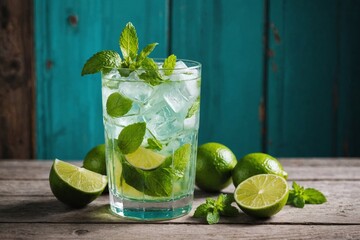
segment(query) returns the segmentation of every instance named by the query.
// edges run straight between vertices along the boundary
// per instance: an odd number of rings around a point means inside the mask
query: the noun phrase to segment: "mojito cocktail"
[[[199,119],[200,81],[200,64],[192,61],[177,61],[174,70],[166,75],[167,69],[162,69],[163,64],[160,60],[158,73],[163,76],[163,82],[154,86],[142,80],[139,76],[153,70],[140,69],[132,72],[126,77],[121,76],[121,70],[116,69],[102,75],[102,90],[107,163],[111,209],[116,213],[122,216],[144,219],[163,219],[172,218],[183,215],[191,210],[194,185],[196,154]],[[122,112],[115,110],[121,108],[126,109]]]
[[[194,188],[197,142],[199,123],[201,66],[198,62],[187,60],[178,60],[173,54],[163,59],[153,59],[148,57],[158,43],[147,44],[140,52],[136,30],[132,24],[128,23],[120,35],[119,43],[122,56],[116,51],[108,50],[100,51],[88,59],[82,70],[82,75],[102,72],[102,89],[103,119],[105,131],[106,161],[111,210],[116,214],[126,217],[145,220],[168,219],[178,217],[188,213],[191,209]]]

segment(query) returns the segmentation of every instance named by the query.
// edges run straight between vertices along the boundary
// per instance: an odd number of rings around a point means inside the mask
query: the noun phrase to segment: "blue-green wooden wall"
[[[80,77],[82,66],[90,55],[104,49],[118,50],[118,37],[124,25],[129,21],[133,22],[140,38],[140,45],[156,41],[160,43],[152,56],[161,58],[173,52],[180,58],[194,59],[201,62],[203,66],[200,136],[200,143],[215,141],[223,143],[231,148],[238,157],[250,152],[265,151],[277,156],[360,156],[360,55],[360,33],[358,29],[360,24],[360,0],[303,0],[299,1],[281,0],[137,0],[130,1],[110,0],[51,0],[35,0],[35,18],[37,114],[37,159],[81,159],[91,147],[104,141],[101,108],[101,87],[99,75]]]

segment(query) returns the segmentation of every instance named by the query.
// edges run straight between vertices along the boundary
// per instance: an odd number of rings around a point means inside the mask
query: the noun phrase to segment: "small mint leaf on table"
[[[296,196],[293,200],[293,205],[298,208],[303,208],[305,205],[305,201],[302,196]]]
[[[87,74],[93,74],[101,71],[105,68],[119,68],[121,64],[121,60],[120,56],[117,52],[110,50],[105,50],[95,54],[87,60],[83,67],[81,74],[83,76]]]
[[[239,215],[239,211],[236,207],[229,205],[228,205],[224,207],[221,213],[221,215],[229,217],[235,217]]]
[[[118,137],[118,144],[119,148],[123,154],[128,154],[133,152],[137,150],[141,144],[144,138],[146,130],[146,123],[144,122],[138,122],[140,123],[135,123],[127,126],[123,128]]]
[[[119,43],[122,54],[128,66],[129,66],[132,61],[134,61],[137,55],[138,49],[138,39],[135,27],[133,26],[131,22],[130,22],[128,23],[127,23],[120,36]]]
[[[175,67],[177,58],[176,57],[173,53],[172,55],[168,56],[169,57],[165,59],[162,67],[163,67],[165,75],[168,76],[170,76],[172,74]]]
[[[305,188],[304,194],[305,198],[305,202],[309,204],[321,204],[326,202],[327,200],[325,196],[319,191],[313,188],[307,188],[306,190]]]
[[[208,224],[215,224],[219,222],[220,216],[220,215],[216,209],[212,210],[214,211],[208,211],[206,217],[206,221],[207,219]]]
[[[120,94],[115,92],[116,93],[112,93],[108,98],[106,104],[106,110],[109,116],[114,117],[120,117],[124,115],[131,109],[132,105],[132,100],[129,99]]]
[[[146,58],[154,49],[158,44],[159,43],[151,43],[144,47],[137,57],[136,61],[136,65],[139,66],[141,65],[142,61],[146,59]]]
[[[202,203],[204,204],[199,205],[195,211],[193,216],[196,218],[206,217],[208,209],[208,205],[206,203]]]

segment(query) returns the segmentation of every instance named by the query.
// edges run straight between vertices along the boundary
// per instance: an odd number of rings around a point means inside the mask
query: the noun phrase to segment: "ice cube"
[[[147,128],[154,134],[157,139],[162,140],[168,139],[172,137],[180,131],[182,130],[183,126],[183,122],[179,120],[178,116],[170,107],[163,102],[148,109],[148,111],[144,115],[144,119],[147,125]]]
[[[147,83],[134,81],[135,82],[121,82],[119,89],[120,93],[129,98],[133,100],[138,102],[143,103],[147,101],[151,95],[153,91],[153,88],[149,85]]]
[[[189,102],[191,95],[187,89],[185,84],[181,82],[176,82],[174,83],[168,83],[166,87],[167,87],[166,91],[164,93],[164,98],[167,103],[172,109],[173,111],[177,113],[189,106]]]

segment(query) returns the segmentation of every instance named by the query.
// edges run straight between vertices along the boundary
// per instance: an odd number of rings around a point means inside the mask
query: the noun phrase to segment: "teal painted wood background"
[[[180,58],[195,59],[203,64],[200,136],[200,143],[215,141],[223,143],[231,148],[238,157],[250,152],[264,151],[277,156],[360,156],[360,55],[360,14],[360,1],[352,0],[304,0],[300,1],[280,0],[151,0],[118,1],[82,0],[47,1],[35,0],[35,10],[37,113],[37,159],[82,159],[91,147],[104,141],[102,121],[100,76],[79,77],[84,62],[94,53],[104,49],[117,50],[120,31],[128,21],[133,22],[137,29],[141,45],[155,41],[160,43],[152,56],[161,57],[174,53]]]

